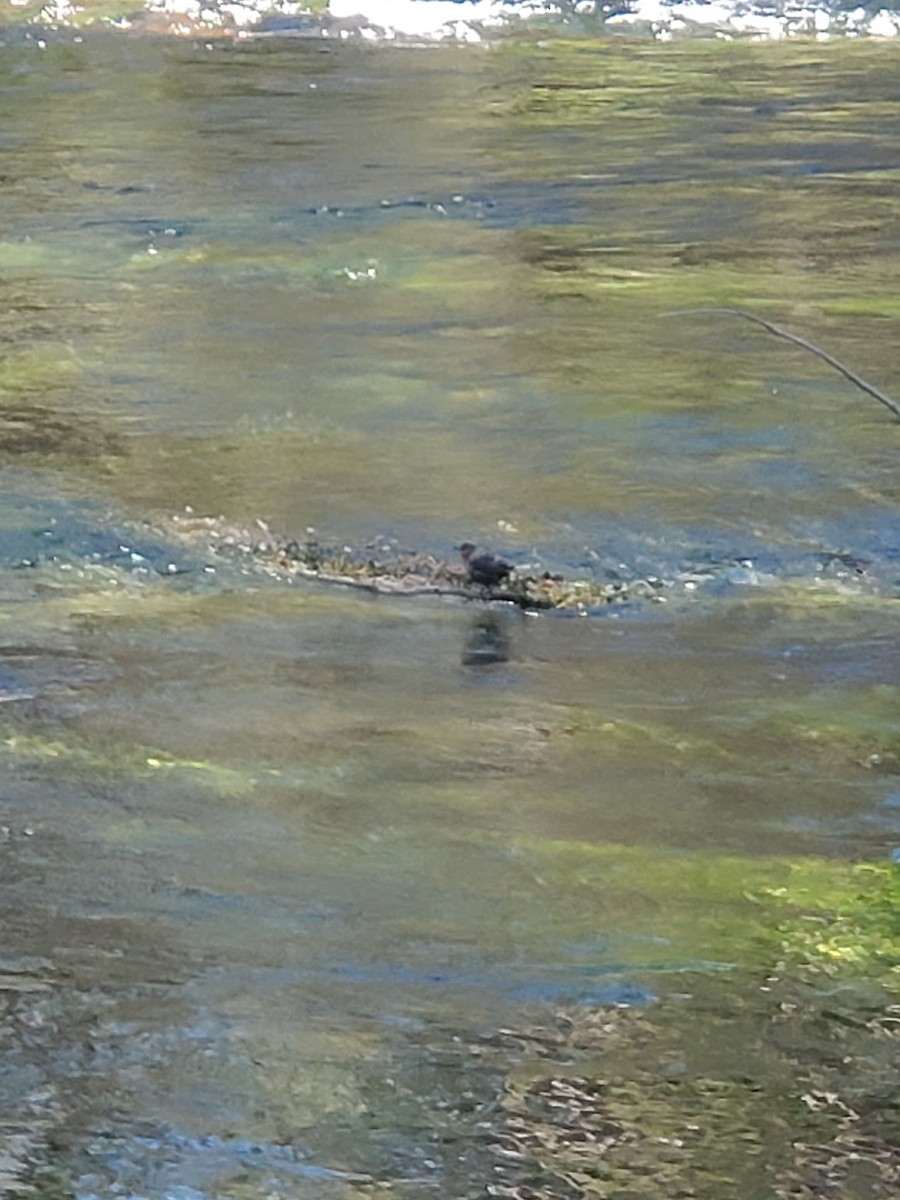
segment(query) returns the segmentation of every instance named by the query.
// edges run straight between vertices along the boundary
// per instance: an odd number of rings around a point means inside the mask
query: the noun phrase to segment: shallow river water
[[[60,34],[0,46],[0,596],[0,1099],[0,1191],[91,1197],[656,1197],[892,1196],[900,1178],[896,1111],[898,890],[891,858],[900,840],[898,426],[890,411],[803,350],[731,315],[662,315],[697,307],[743,307],[813,341],[889,392],[900,387],[900,206],[895,49],[875,43],[754,45],[512,40],[493,47],[396,48],[285,39],[210,43]],[[627,603],[535,614],[453,597],[376,596],[288,577],[187,534],[197,516],[221,530],[267,528],[357,550],[375,543],[449,559],[468,537],[503,550],[523,571],[642,586]],[[464,654],[489,614],[508,661],[474,666]]]

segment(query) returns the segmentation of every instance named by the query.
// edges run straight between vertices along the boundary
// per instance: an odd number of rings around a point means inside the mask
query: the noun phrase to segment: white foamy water
[[[488,42],[518,28],[539,22],[564,33],[612,32],[664,41],[695,36],[724,39],[777,40],[792,37],[811,37],[821,41],[843,36],[893,38],[900,32],[900,14],[888,9],[868,10],[861,6],[838,14],[825,7],[797,0],[751,3],[741,0],[626,0],[621,11],[604,16],[595,0],[564,4],[551,0],[522,0],[512,3],[501,0],[330,0],[325,16],[309,15],[296,0],[239,0],[213,5],[205,0],[149,0],[147,11],[168,18],[170,32],[196,33],[204,28],[231,30],[240,36],[291,34],[332,39],[415,44]],[[51,0],[41,14],[47,22],[64,24],[77,10],[69,0]]]

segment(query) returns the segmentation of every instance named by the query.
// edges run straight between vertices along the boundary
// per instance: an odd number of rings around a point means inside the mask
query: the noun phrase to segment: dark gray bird
[[[466,568],[468,582],[486,587],[494,587],[506,580],[513,569],[511,564],[503,558],[489,550],[469,542],[464,542],[458,548]]]

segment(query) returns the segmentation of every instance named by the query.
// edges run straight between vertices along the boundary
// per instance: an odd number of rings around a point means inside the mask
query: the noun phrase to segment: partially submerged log
[[[366,546],[360,549],[325,547],[311,531],[302,539],[280,537],[259,521],[254,529],[231,525],[220,519],[189,516],[172,519],[179,535],[195,543],[201,540],[215,553],[239,556],[250,568],[278,578],[297,579],[366,591],[371,594],[401,597],[454,597],[462,600],[511,604],[526,610],[566,609],[585,612],[636,598],[658,598],[664,583],[659,580],[614,581],[605,583],[588,579],[568,580],[556,573],[529,574],[516,569],[498,585],[492,587],[469,583],[465,566],[449,562],[434,555],[394,550],[387,544]]]

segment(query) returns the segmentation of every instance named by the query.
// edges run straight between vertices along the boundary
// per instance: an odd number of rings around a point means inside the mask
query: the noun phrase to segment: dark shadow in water
[[[4,459],[26,456],[63,456],[80,460],[124,454],[121,440],[113,433],[102,428],[99,422],[93,419],[37,405],[18,403],[3,406],[0,410],[0,453]]]
[[[508,621],[495,612],[488,611],[479,614],[472,622],[467,633],[462,652],[462,665],[470,667],[484,667],[508,662],[510,657],[510,640],[508,630]]]

